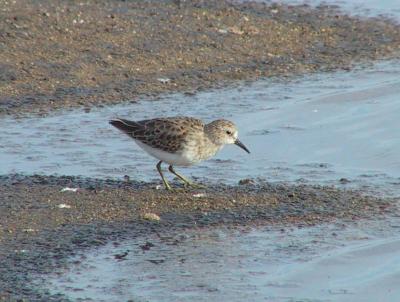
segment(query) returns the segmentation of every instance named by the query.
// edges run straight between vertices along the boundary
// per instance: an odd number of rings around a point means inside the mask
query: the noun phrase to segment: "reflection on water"
[[[400,257],[398,253],[400,242],[397,227],[400,226],[391,220],[370,222],[361,221],[356,224],[340,223],[301,228],[265,227],[256,229],[248,228],[217,228],[186,231],[182,233],[165,234],[161,237],[155,236],[126,241],[117,247],[111,244],[99,250],[86,254],[81,263],[72,267],[69,271],[57,277],[52,276],[46,281],[52,292],[61,292],[73,299],[94,299],[89,301],[171,301],[358,301],[396,301],[400,299]]]
[[[207,178],[212,181],[236,182],[241,178],[258,177],[272,181],[303,181],[337,183],[339,179],[347,178],[352,181],[349,185],[361,186],[365,184],[385,184],[389,191],[398,190],[400,179],[400,142],[398,138],[400,103],[400,63],[396,60],[349,72],[338,72],[331,74],[318,74],[297,78],[288,82],[281,80],[266,80],[238,88],[205,92],[192,96],[178,94],[164,97],[158,101],[103,108],[86,113],[79,111],[49,117],[16,120],[4,119],[0,122],[0,158],[0,175],[14,172],[77,175],[120,178],[126,174],[135,179],[158,179],[154,166],[156,161],[144,153],[127,137],[108,125],[107,119],[118,116],[134,119],[143,119],[157,116],[188,115],[200,117],[207,121],[222,117],[234,120],[239,126],[241,139],[252,151],[251,156],[234,146],[228,146],[214,159],[183,171],[189,175]]]

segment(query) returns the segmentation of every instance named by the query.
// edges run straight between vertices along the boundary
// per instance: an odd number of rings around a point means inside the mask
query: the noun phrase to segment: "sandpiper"
[[[165,178],[162,172],[161,167],[162,162],[169,164],[169,171],[180,179],[185,186],[198,186],[175,171],[174,166],[190,166],[213,156],[226,144],[235,144],[250,154],[250,152],[242,142],[238,138],[238,130],[234,123],[227,120],[221,119],[205,124],[200,120],[192,117],[168,117],[137,121],[132,121],[118,118],[110,120],[110,124],[122,131],[133,139],[147,153],[160,160],[156,166],[164,185],[167,190],[172,190],[171,186]]]

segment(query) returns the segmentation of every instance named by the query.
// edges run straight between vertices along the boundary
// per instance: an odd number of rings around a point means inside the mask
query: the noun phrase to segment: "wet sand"
[[[0,178],[2,200],[0,214],[2,225],[0,236],[1,240],[0,251],[1,255],[0,276],[1,299],[5,301],[9,299],[24,298],[30,301],[60,301],[60,296],[52,296],[42,289],[33,286],[33,281],[40,282],[40,276],[68,264],[68,257],[73,256],[83,249],[98,246],[128,238],[150,234],[167,234],[173,230],[195,228],[206,226],[229,225],[233,226],[252,223],[289,224],[303,226],[339,219],[356,220],[365,217],[375,217],[396,211],[395,200],[367,197],[357,192],[340,190],[330,187],[295,186],[282,184],[274,185],[263,183],[235,186],[211,185],[207,190],[172,193],[153,189],[156,184],[89,179],[68,176],[62,177],[9,175]],[[69,191],[61,192],[64,187],[79,188],[76,192]],[[158,216],[160,220],[154,220],[154,214]]]
[[[119,103],[124,101],[135,102],[139,97],[156,98],[160,93],[179,92],[193,93],[211,87],[219,87],[242,80],[254,80],[265,77],[290,75],[338,69],[349,69],[353,63],[380,58],[397,56],[400,45],[400,28],[390,20],[358,18],[346,16],[333,8],[320,6],[313,8],[307,6],[269,5],[257,3],[233,4],[228,1],[181,1],[181,6],[175,1],[93,1],[76,5],[63,1],[1,1],[0,15],[1,24],[0,47],[0,114],[46,113],[55,109],[82,107],[89,109],[94,106]]]

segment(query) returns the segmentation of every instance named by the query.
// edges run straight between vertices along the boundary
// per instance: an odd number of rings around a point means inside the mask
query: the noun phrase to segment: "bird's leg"
[[[184,186],[190,186],[196,188],[205,188],[205,186],[198,184],[195,183],[187,179],[183,176],[175,171],[172,165],[169,166],[169,171],[179,178],[184,184]]]
[[[190,185],[191,183],[190,181],[183,176],[176,172],[171,164],[169,167],[169,171],[179,178],[184,184],[185,185]]]
[[[166,189],[166,190],[171,191],[172,191],[172,189],[170,185],[166,179],[165,178],[163,174],[161,169],[161,165],[162,161],[160,161],[156,166],[159,173],[162,179],[164,185]]]

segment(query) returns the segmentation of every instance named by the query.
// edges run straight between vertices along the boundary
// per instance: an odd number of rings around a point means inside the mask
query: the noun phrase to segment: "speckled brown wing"
[[[147,145],[168,152],[173,153],[182,149],[182,144],[184,144],[188,134],[193,131],[204,131],[204,125],[202,121],[198,119],[187,117],[172,117],[170,118],[160,118],[138,121],[138,122],[121,119],[111,120],[110,123],[117,128],[121,130],[133,138]]]

